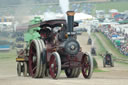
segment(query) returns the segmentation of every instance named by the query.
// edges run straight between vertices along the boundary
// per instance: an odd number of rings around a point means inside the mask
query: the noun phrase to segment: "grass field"
[[[126,56],[120,53],[118,49],[114,47],[113,43],[106,37],[102,33],[96,33],[96,34],[95,33],[92,33],[92,35],[91,35],[93,39],[96,39],[95,44],[96,44],[96,51],[97,51],[97,54],[104,54],[106,52],[106,49],[108,51],[111,50],[111,52],[110,53],[112,53],[112,57],[113,57],[113,59],[123,59],[123,60],[128,60],[128,56]],[[127,65],[128,64],[127,61],[125,62],[125,61],[116,61],[117,63],[124,64],[124,65]],[[101,38],[103,42],[101,42],[97,35],[99,35]],[[108,46],[108,48],[105,48],[105,46],[102,44],[105,43]],[[98,55],[96,55],[102,58],[102,56]],[[108,48],[109,48],[109,49]]]
[[[126,58],[128,57],[120,53],[118,49],[116,48],[115,47],[111,41],[107,39],[109,38],[105,37],[102,33],[97,33],[102,39],[105,43],[105,45],[106,43],[110,50],[111,49],[112,50],[114,54],[116,54],[120,57],[126,57]],[[105,53],[108,49],[105,48],[102,43],[98,38],[94,32],[92,35],[92,37],[96,39],[96,42],[95,42],[97,46],[97,52],[100,53]]]
[[[95,9],[98,10],[105,10],[107,12],[111,9],[117,9],[121,12],[125,11],[123,10],[128,10],[128,1],[124,1],[126,2],[112,2],[100,3],[96,3],[95,5]]]
[[[109,40],[107,40],[109,39],[102,34],[103,33],[98,33],[106,44],[108,45],[106,46],[110,46],[108,47],[112,50],[114,54],[116,54],[120,57],[128,57],[120,53],[118,49],[116,48],[115,47],[111,41]]]

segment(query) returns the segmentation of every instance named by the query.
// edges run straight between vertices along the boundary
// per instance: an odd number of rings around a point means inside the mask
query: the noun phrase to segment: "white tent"
[[[118,13],[118,10],[116,9],[113,9],[109,10],[109,13]]]
[[[75,21],[80,20],[91,19],[94,18],[90,15],[83,13],[75,13],[74,19]]]
[[[58,14],[51,12],[47,12],[45,13],[44,14],[44,20],[55,19],[57,19],[60,18],[58,19],[62,18],[60,19],[64,18],[65,15],[64,14],[56,13]],[[90,15],[83,13],[75,13],[74,20],[76,21],[90,19],[92,19],[95,18]]]

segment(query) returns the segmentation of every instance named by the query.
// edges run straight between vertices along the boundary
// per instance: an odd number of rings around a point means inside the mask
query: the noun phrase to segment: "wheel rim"
[[[81,62],[82,66],[82,73],[85,79],[86,78],[91,78],[93,67],[93,59],[88,55],[83,55]]]
[[[82,70],[83,76],[87,78],[90,71],[90,68],[89,63],[86,56],[83,56],[82,63]]]
[[[60,57],[57,52],[54,52],[50,58],[49,65],[49,72],[52,78],[54,78],[54,79],[59,77],[61,69],[61,64]]]
[[[29,57],[29,71],[31,76],[34,77],[38,77],[39,73],[40,63],[40,53],[38,44],[36,40],[33,40],[30,46]]]

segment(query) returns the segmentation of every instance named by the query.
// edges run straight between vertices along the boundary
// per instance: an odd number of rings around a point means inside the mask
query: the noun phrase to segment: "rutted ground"
[[[7,59],[1,60],[0,61],[0,85],[127,85],[128,83],[128,66],[126,65],[124,65],[116,63],[115,66],[116,67],[110,68],[111,67],[103,68],[102,59],[102,58],[94,56],[98,62],[99,68],[102,68],[100,69],[107,71],[105,72],[94,72],[92,78],[90,80],[86,79],[85,80],[81,74],[79,78],[66,78],[65,74],[63,73],[61,74],[59,79],[58,80],[54,80],[50,78],[38,79],[34,79],[30,77],[18,77],[16,73],[16,66],[15,57],[13,61],[13,59],[5,60]],[[90,51],[90,45],[87,45],[88,36],[87,33],[84,33],[80,36],[78,36],[78,41],[79,41],[83,51],[85,52]]]

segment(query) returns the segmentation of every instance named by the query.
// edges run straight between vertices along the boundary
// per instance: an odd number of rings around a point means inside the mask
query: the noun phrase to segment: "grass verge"
[[[125,57],[123,58],[127,57],[126,58],[128,57],[124,55],[120,53],[120,52],[113,44],[109,39],[108,41],[108,38],[101,33],[98,33],[98,34],[102,39],[109,48],[109,49],[113,51],[111,52],[115,54],[119,56],[117,57]]]
[[[125,9],[126,11],[128,7],[127,3],[128,5],[128,1],[121,1],[123,2],[119,1],[121,2],[110,2],[100,3],[96,3],[95,5],[95,9],[98,10],[104,10],[108,12],[110,9],[117,9],[121,12],[125,11]]]
[[[112,58],[115,59],[118,57],[119,59],[119,57],[124,59],[128,58],[128,57],[120,53],[118,49],[116,48],[115,47],[111,41],[107,39],[108,38],[101,33],[97,33],[102,39],[103,42],[101,42],[99,38],[97,37],[95,33],[92,33],[92,37],[96,39],[95,44],[96,42],[97,50],[97,54],[104,54],[108,49],[106,48],[105,47],[102,43],[105,42],[105,45],[106,43],[110,50],[111,48],[112,52],[111,53],[113,54]],[[115,61],[120,64],[127,65],[128,63],[127,63],[123,61]],[[114,54],[118,55],[119,56],[115,56]],[[100,56],[98,55],[98,56],[102,58],[102,56]]]

